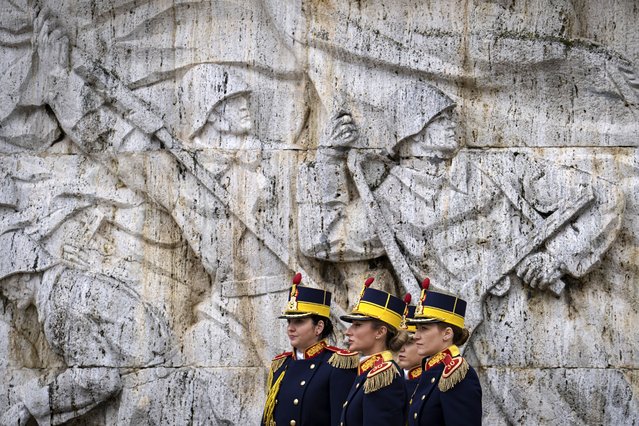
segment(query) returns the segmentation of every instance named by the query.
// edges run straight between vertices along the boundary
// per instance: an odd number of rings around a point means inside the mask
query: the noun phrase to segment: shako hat
[[[298,272],[294,277],[288,301],[282,315],[278,318],[301,318],[313,315],[318,315],[326,318],[330,318],[330,311],[331,293],[327,291],[313,288],[300,286],[302,279],[302,275]]]
[[[422,283],[420,299],[416,307],[413,319],[407,319],[407,323],[412,325],[431,323],[442,322],[456,326],[460,328],[464,328],[464,319],[466,308],[466,301],[458,297],[444,293],[427,290],[431,281],[426,277]]]
[[[375,279],[371,277],[366,280],[355,305],[350,314],[339,317],[344,321],[351,322],[358,320],[366,320],[377,319],[382,321],[396,329],[401,329],[401,324],[404,313],[407,304],[401,299],[383,291],[369,287]]]

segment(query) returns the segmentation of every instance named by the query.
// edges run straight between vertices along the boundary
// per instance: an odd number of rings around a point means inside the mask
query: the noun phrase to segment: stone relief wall
[[[0,32],[2,87],[0,91],[0,337],[0,424],[257,424],[261,415],[267,366],[271,357],[288,346],[284,328],[277,319],[294,273],[302,270],[307,283],[333,291],[336,311],[349,309],[365,276],[374,275],[392,292],[416,291],[418,281],[428,275],[435,288],[461,294],[471,305],[468,321],[473,334],[464,352],[483,380],[485,424],[639,424],[638,279],[637,197],[639,128],[639,8],[630,0],[605,5],[582,1],[272,1],[165,1],[1,0]]]

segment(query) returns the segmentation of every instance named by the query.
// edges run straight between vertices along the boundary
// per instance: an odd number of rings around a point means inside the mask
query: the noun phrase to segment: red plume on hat
[[[408,308],[410,303],[412,299],[411,293],[407,293],[404,297],[404,301],[406,305],[402,316],[402,320],[399,327],[405,330],[407,329],[407,325],[406,320],[408,313],[409,309]]]
[[[353,309],[357,310],[361,299],[363,296],[366,289],[370,287],[370,285],[374,282],[375,278],[374,277],[370,277],[368,278],[367,278],[357,299],[355,304],[355,308]]]
[[[421,289],[420,299],[416,308],[416,315],[422,313],[423,311],[423,304],[426,299],[428,289],[430,285],[430,279],[427,277],[422,281],[421,285],[422,291]]]
[[[422,289],[427,290],[428,290],[430,284],[430,280],[427,276],[422,282],[421,285]]]
[[[293,279],[293,284],[291,288],[291,293],[290,293],[288,305],[287,305],[289,310],[296,310],[297,308],[297,297],[298,293],[297,286],[301,283],[302,279],[302,275],[300,272],[296,273]]]

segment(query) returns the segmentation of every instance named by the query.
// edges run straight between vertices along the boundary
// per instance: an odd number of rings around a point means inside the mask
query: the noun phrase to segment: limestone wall
[[[463,351],[483,381],[484,424],[639,424],[638,285],[639,71],[639,8],[634,0],[590,1],[247,0],[243,1],[1,0],[0,5],[0,355],[0,424],[106,424],[258,424],[270,358],[288,348],[284,325],[279,319],[294,272],[303,271],[305,283],[332,291],[336,315],[350,308],[365,278],[372,275],[387,291],[418,294],[417,282],[429,275],[435,288],[461,295],[469,302],[467,321],[473,336]]]

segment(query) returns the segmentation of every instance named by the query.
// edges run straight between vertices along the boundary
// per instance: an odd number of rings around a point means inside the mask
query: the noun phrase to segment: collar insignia
[[[321,340],[304,351],[304,359],[310,359],[315,357],[319,355],[319,354],[323,352],[327,345],[326,341],[325,340]]]
[[[383,352],[375,354],[371,356],[364,361],[360,362],[358,370],[358,375],[360,375],[367,372],[373,368],[385,362],[393,359],[391,351],[383,351]]]
[[[408,380],[415,380],[419,379],[422,374],[423,370],[421,366],[417,366],[409,370],[407,376],[408,376]]]
[[[458,347],[453,345],[448,348],[434,355],[427,360],[425,367],[426,371],[435,366],[443,362],[448,355],[451,358],[459,357],[460,353]]]

